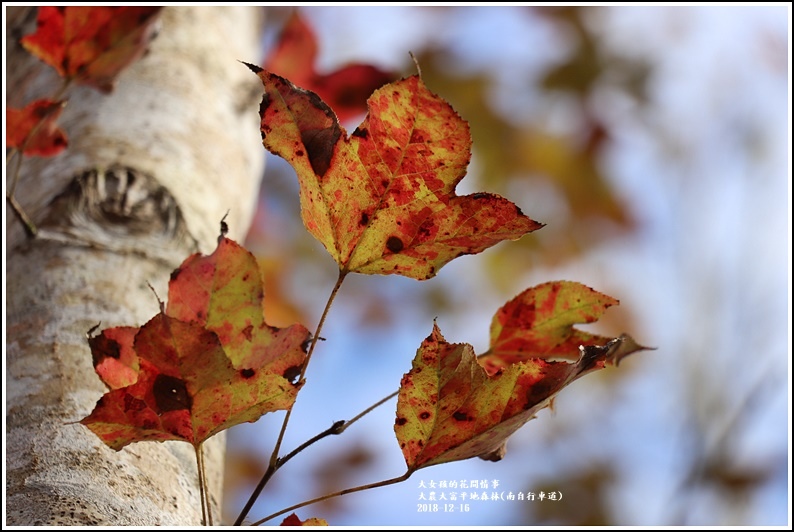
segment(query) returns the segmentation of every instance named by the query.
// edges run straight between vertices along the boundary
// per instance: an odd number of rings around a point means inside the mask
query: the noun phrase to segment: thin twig
[[[251,524],[251,526],[257,526],[267,521],[285,513],[319,502],[335,497],[347,494],[385,486],[395,484],[407,480],[411,475],[414,472],[410,470],[398,477],[374,483],[346,489],[341,491],[326,495],[307,501],[303,502],[281,510]]]

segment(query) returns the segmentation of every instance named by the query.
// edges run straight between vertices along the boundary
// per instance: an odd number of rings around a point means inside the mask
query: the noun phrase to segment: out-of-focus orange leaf
[[[41,6],[39,10],[37,32],[22,38],[21,44],[35,56],[55,68],[62,77],[92,86],[104,92],[111,91],[116,78],[121,71],[143,54],[154,35],[154,22],[162,7],[134,6],[111,7],[95,6],[63,6],[55,7]]]
[[[339,265],[342,273],[399,274],[418,279],[432,278],[444,264],[462,255],[478,253],[503,240],[514,240],[543,226],[524,215],[516,205],[502,197],[486,192],[457,197],[454,189],[464,175],[469,162],[471,142],[468,126],[446,102],[429,91],[417,75],[385,86],[375,92],[368,101],[369,115],[349,138],[329,107],[314,94],[301,89],[279,76],[252,66],[264,83],[265,93],[260,109],[264,147],[289,161],[298,174],[303,221],[310,233],[322,243]]]
[[[68,146],[66,134],[56,124],[65,105],[63,101],[55,102],[45,99],[41,99],[33,102],[22,109],[6,108],[6,145],[18,149],[28,156],[34,155],[46,157],[56,155]]]
[[[568,136],[546,130],[540,121],[531,120],[522,123],[497,111],[493,103],[493,80],[484,74],[457,74],[444,67],[446,57],[438,52],[420,55],[423,78],[427,84],[439,90],[471,124],[474,152],[481,169],[480,180],[489,190],[514,196],[519,191],[550,190],[561,206],[553,223],[536,238],[521,240],[517,245],[498,248],[486,258],[489,272],[503,264],[512,269],[531,260],[535,263],[557,264],[581,253],[612,235],[614,231],[593,232],[594,223],[602,220],[611,228],[619,231],[633,228],[634,221],[625,203],[621,202],[603,169],[600,159],[605,147],[610,145],[609,129],[593,115],[582,116],[583,127],[576,135]],[[496,279],[512,279],[512,272],[506,271]]]
[[[395,74],[381,70],[374,66],[366,64],[352,64],[327,74],[318,74],[315,70],[317,51],[316,35],[296,10],[292,14],[283,28],[276,46],[265,62],[265,69],[288,79],[297,86],[314,92],[333,109],[340,121],[345,121],[365,112],[367,99],[374,90],[396,78]]]
[[[318,518],[309,518],[303,521],[294,513],[292,513],[283,520],[280,526],[329,526],[326,520]]]

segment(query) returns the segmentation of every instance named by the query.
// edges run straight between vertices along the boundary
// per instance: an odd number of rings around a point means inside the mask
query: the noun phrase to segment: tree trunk
[[[160,13],[160,31],[146,56],[123,72],[110,96],[86,87],[72,87],[60,124],[69,137],[69,147],[56,158],[25,158],[15,196],[40,230],[38,238],[28,239],[13,213],[6,213],[6,349],[7,525],[198,525],[201,511],[193,446],[183,442],[140,442],[115,453],[77,421],[88,415],[106,389],[93,370],[85,333],[97,324],[106,327],[143,324],[160,310],[148,284],[165,300],[169,274],[192,251],[212,252],[223,216],[229,210],[230,237],[241,239],[251,221],[264,154],[259,133],[257,109],[262,83],[239,60],[258,63],[261,9],[246,7],[170,7]],[[53,95],[61,83],[52,69],[29,56],[17,43],[19,37],[35,30],[35,8],[7,8],[7,104],[18,108],[34,99]],[[213,515],[219,516],[224,438],[214,437],[205,445]]]

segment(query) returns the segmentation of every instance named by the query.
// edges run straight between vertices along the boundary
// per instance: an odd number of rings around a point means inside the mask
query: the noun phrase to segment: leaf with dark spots
[[[48,157],[56,155],[65,149],[68,144],[66,134],[58,127],[56,123],[64,108],[65,102],[56,102],[45,99],[41,99],[32,102],[22,109],[6,108],[6,141],[7,147],[18,148],[24,155]]]
[[[120,7],[84,6],[49,7],[42,5],[39,9],[36,33],[21,38],[21,43],[29,52],[56,69],[59,75],[96,88],[105,92],[111,91],[117,77],[130,64],[141,57],[156,34],[154,23],[162,7],[148,6],[124,6]]]
[[[432,465],[467,459],[478,456],[487,460],[499,460],[504,456],[506,439],[550,403],[561,389],[586,373],[602,368],[619,353],[624,337],[607,341],[604,346],[590,345],[577,349],[579,356],[576,362],[554,361],[543,358],[527,358],[504,366],[490,373],[481,365],[469,344],[448,344],[435,324],[432,334],[423,341],[413,361],[412,369],[403,376],[398,396],[395,432],[410,472]]]
[[[157,315],[141,328],[135,336],[134,345],[140,364],[137,380],[131,385],[110,391],[100,400],[92,413],[80,421],[116,451],[132,442],[147,440],[184,440],[196,446],[214,434],[239,423],[255,421],[265,413],[288,408],[294,401],[298,388],[267,367],[248,377],[233,368],[216,334],[194,323],[185,322],[161,313]]]
[[[81,421],[108,445],[117,450],[132,442],[146,440],[184,440],[196,446],[214,434],[239,423],[255,421],[265,413],[291,408],[302,384],[294,382],[306,358],[305,346],[310,334],[301,324],[281,330],[264,322],[262,281],[256,260],[248,251],[221,234],[216,252],[208,256],[196,254],[190,257],[171,276],[168,307],[141,327],[118,327],[104,330],[97,336],[88,338],[97,372],[112,390],[100,399],[92,413]]]
[[[280,76],[264,71],[259,74],[271,104],[260,113],[264,144],[268,150],[285,158],[294,167],[299,179],[302,217],[308,231],[323,244],[344,272],[371,274],[399,274],[418,279],[431,278],[444,265],[458,256],[478,253],[504,240],[514,240],[543,226],[521,214],[513,203],[497,195],[485,193],[457,197],[455,188],[464,175],[470,158],[471,140],[468,126],[445,101],[430,92],[416,75],[379,88],[368,100],[369,114],[355,134],[349,137],[316,95],[299,88]],[[362,212],[368,215],[368,224],[361,225]],[[309,157],[297,154],[306,151]]]

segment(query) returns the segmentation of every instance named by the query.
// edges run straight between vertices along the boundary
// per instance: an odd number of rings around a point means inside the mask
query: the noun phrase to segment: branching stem
[[[401,476],[390,479],[343,490],[329,494],[285,508],[262,519],[252,524],[252,526],[257,526],[263,523],[290,511],[335,497],[341,496],[347,494],[385,486],[395,484],[407,480],[411,475],[414,472],[410,470]]]
[[[278,456],[294,404],[286,412],[280,432],[270,459],[268,468],[238,517],[235,522],[235,526],[241,525],[266,484],[280,466],[290,458],[305,448],[328,434],[319,435],[291,453],[283,460],[279,460]],[[347,270],[340,270],[338,278],[330,294],[310,343],[306,358],[301,371],[298,382],[302,384],[310,361],[320,336],[321,331],[331,306],[337,295],[348,272]]]

